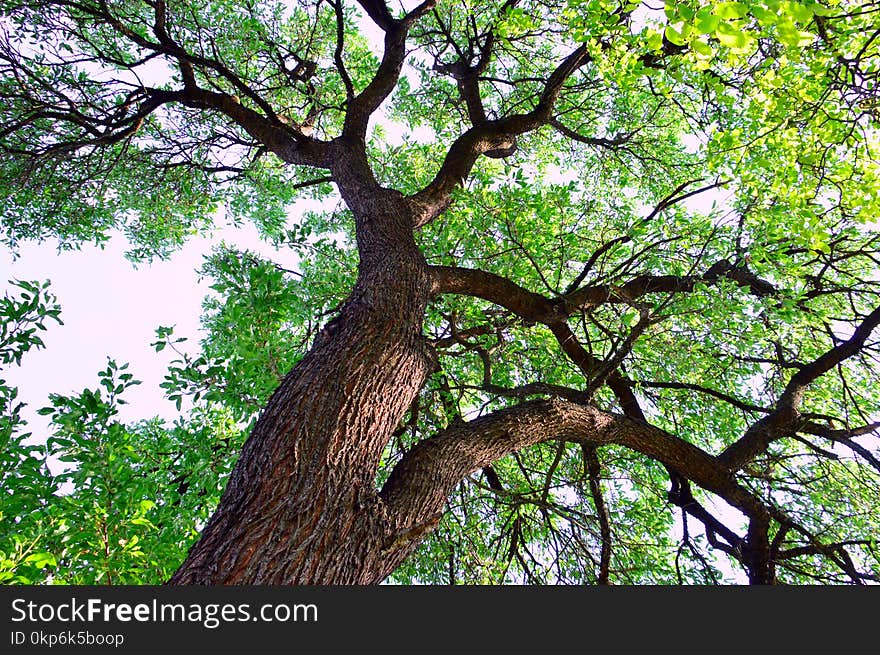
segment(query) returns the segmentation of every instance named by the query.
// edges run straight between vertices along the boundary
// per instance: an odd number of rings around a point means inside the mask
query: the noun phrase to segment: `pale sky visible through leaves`
[[[175,336],[190,338],[180,346],[197,353],[202,299],[210,292],[208,280],[199,281],[198,270],[213,246],[224,240],[237,249],[255,251],[288,268],[292,264],[279,259],[279,253],[260,238],[252,224],[225,228],[221,221],[211,237],[193,237],[167,260],[141,264],[136,268],[123,257],[128,245],[120,234],[102,249],[86,245],[79,251],[57,253],[56,243],[22,244],[17,260],[8,249],[0,245],[0,295],[10,291],[9,279],[52,281],[51,291],[61,305],[63,326],[52,323],[42,337],[47,348],[26,353],[20,366],[0,371],[6,382],[19,388],[19,401],[27,404],[23,412],[35,441],[48,436],[48,421],[34,412],[48,403],[49,393],[72,394],[98,385],[97,373],[105,368],[108,356],[120,363],[129,362],[129,371],[143,384],[130,388],[123,397],[130,403],[122,408],[120,419],[124,422],[160,416],[172,418],[178,415],[173,403],[165,399],[159,386],[174,354],[168,350],[158,354],[149,344],[155,340],[155,329],[160,326],[175,326]],[[362,16],[358,26],[374,46],[374,51],[381,55],[381,32]],[[386,134],[393,141],[401,138],[393,126]],[[141,80],[149,78],[148,70],[140,69]],[[163,77],[168,73],[163,69],[157,76]]]
[[[171,418],[179,415],[172,402],[165,399],[159,386],[174,354],[168,350],[157,354],[151,346],[158,326],[175,326],[175,336],[190,338],[181,347],[196,353],[198,345],[202,299],[210,292],[208,280],[199,281],[198,270],[213,246],[223,240],[239,250],[250,249],[288,268],[293,264],[282,260],[290,251],[280,253],[260,239],[253,224],[224,228],[221,220],[215,233],[209,237],[193,237],[167,260],[141,264],[136,268],[123,257],[128,245],[120,234],[102,249],[92,246],[58,254],[55,243],[23,244],[16,260],[7,248],[0,246],[0,295],[10,290],[9,279],[52,281],[51,289],[61,306],[63,326],[52,324],[43,336],[47,348],[26,353],[20,366],[1,372],[9,384],[19,387],[19,400],[27,405],[23,413],[35,438],[47,436],[48,421],[34,412],[48,403],[49,393],[72,394],[98,385],[97,373],[106,367],[107,356],[129,365],[129,370],[142,384],[127,390],[120,418],[124,422],[160,416]],[[382,54],[382,35],[372,22],[362,16],[358,28],[367,36],[377,56]],[[385,140],[402,144],[402,128],[389,124],[380,110],[375,120],[383,123]],[[417,129],[409,136],[416,140],[432,138],[429,129]],[[139,70],[141,80],[149,77],[148,70]],[[157,76],[162,79],[168,72],[163,69]]]
[[[19,388],[19,400],[27,405],[23,413],[36,441],[46,437],[47,420],[34,412],[47,404],[50,392],[68,395],[98,386],[97,373],[105,368],[108,355],[120,364],[130,362],[129,371],[143,383],[128,390],[124,397],[130,404],[122,406],[121,421],[127,422],[159,415],[168,418],[178,415],[173,403],[165,399],[159,386],[174,354],[168,350],[158,354],[149,344],[155,340],[155,329],[160,326],[175,326],[175,336],[190,338],[182,346],[194,353],[198,347],[201,302],[209,291],[210,280],[199,280],[198,270],[213,244],[219,244],[222,239],[240,249],[251,249],[278,261],[279,253],[258,238],[256,229],[251,224],[237,228],[219,229],[213,237],[193,237],[167,260],[134,265],[123,256],[127,247],[124,237],[116,236],[102,249],[92,245],[84,246],[81,251],[58,252],[55,243],[23,244],[16,260],[7,248],[0,249],[0,294],[10,292],[9,279],[51,281],[50,291],[57,297],[64,326],[49,322],[47,331],[41,335],[47,348],[26,352],[21,367],[11,366],[1,374],[8,383]]]

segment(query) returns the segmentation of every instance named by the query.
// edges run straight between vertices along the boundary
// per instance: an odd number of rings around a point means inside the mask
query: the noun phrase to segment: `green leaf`
[[[753,41],[747,33],[727,23],[722,22],[718,27],[715,35],[721,44],[735,51],[743,51],[749,48]]]
[[[721,18],[717,15],[711,12],[709,8],[703,8],[697,14],[695,24],[697,31],[701,34],[714,34],[721,22]]]
[[[672,43],[676,45],[685,45],[687,41],[682,34],[678,29],[672,25],[667,25],[664,31],[666,38]]]
[[[57,562],[55,557],[52,553],[46,552],[40,552],[29,555],[25,558],[25,562],[33,565],[38,568],[53,567],[57,567]]]
[[[684,21],[689,21],[693,18],[695,13],[692,8],[685,4],[676,4],[677,15],[681,17]]]
[[[716,4],[713,10],[716,16],[723,20],[729,20],[742,18],[748,14],[749,9],[747,5],[740,2],[723,2]]]
[[[813,5],[804,2],[795,1],[787,3],[788,11],[796,22],[804,23],[804,24],[808,23],[813,19],[814,13]]]
[[[662,49],[663,45],[663,36],[658,32],[654,30],[648,30],[646,39],[647,45],[649,50],[653,51],[657,51]]]
[[[761,24],[767,26],[774,25],[779,21],[780,16],[777,12],[758,6],[752,6],[750,12]]]
[[[816,37],[809,32],[799,30],[793,23],[788,23],[780,22],[777,26],[777,38],[784,44],[797,47],[803,47],[808,45],[814,41]]]
[[[711,58],[715,53],[714,49],[703,39],[696,39],[691,42],[691,46],[696,53],[702,57]]]

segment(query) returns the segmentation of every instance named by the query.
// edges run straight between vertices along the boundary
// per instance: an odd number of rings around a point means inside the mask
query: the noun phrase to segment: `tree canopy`
[[[194,356],[171,327],[157,326],[155,350],[173,355],[163,387],[182,412],[172,425],[151,417],[126,425],[114,417],[137,373],[111,359],[93,389],[47,400],[53,435],[25,434],[15,391],[2,383],[0,579],[7,582],[134,583],[205,580],[599,584],[764,582],[861,584],[880,581],[880,391],[876,326],[880,323],[880,138],[880,4],[847,0],[685,2],[429,0],[402,5],[381,0],[143,0],[0,0],[0,233],[7,248],[50,238],[70,250],[124,231],[134,260],[168,257],[189,237],[227,222],[252,221],[279,252],[273,261],[230,245],[218,246],[202,266],[214,292],[204,303],[204,336]],[[43,283],[20,282],[1,305],[0,362],[14,366],[61,311]],[[232,549],[255,535],[286,548],[253,556]],[[206,548],[220,555],[209,579]],[[333,566],[320,558],[350,548]]]

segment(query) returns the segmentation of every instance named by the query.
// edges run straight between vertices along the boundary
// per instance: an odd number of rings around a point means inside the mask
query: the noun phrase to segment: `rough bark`
[[[565,351],[589,378],[598,362],[579,345],[564,320],[571,310],[566,297],[556,303],[490,274],[427,266],[412,236],[418,209],[398,192],[381,188],[374,180],[357,137],[331,143],[332,176],[355,217],[359,256],[359,275],[351,295],[338,314],[319,334],[310,352],[284,380],[270,400],[243,449],[218,508],[171,582],[177,584],[368,584],[380,582],[402,563],[438,522],[450,491],[466,476],[519,449],[552,439],[563,439],[594,447],[611,443],[623,445],[663,463],[673,473],[723,497],[751,520],[747,539],[730,538],[749,552],[744,555],[753,582],[772,581],[766,535],[770,517],[762,503],[737,484],[724,463],[685,441],[647,424],[628,382],[613,371],[606,381],[618,397],[627,416],[613,415],[586,404],[560,400],[526,402],[448,430],[415,446],[396,468],[380,493],[374,485],[381,453],[436,361],[421,332],[426,304],[433,294],[453,291],[486,297],[522,315],[550,326]],[[639,295],[656,291],[653,280],[638,278],[630,287]],[[587,295],[582,289],[573,294],[581,304]]]
[[[433,357],[420,332],[430,287],[426,264],[411,235],[411,218],[399,194],[377,187],[344,148],[340,150],[334,176],[356,219],[360,260],[359,275],[352,293],[337,317],[324,327],[309,353],[285,378],[263,412],[244,447],[219,506],[187,558],[169,582],[177,584],[352,584],[376,582],[385,576],[376,572],[392,530],[375,489],[375,476],[383,448],[433,365]]]

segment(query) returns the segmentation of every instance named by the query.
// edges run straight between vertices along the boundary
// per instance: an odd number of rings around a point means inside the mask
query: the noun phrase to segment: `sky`
[[[50,290],[60,303],[62,326],[50,321],[42,337],[46,348],[25,353],[20,368],[10,364],[2,373],[3,380],[19,389],[19,400],[27,405],[23,413],[35,441],[46,436],[47,420],[35,414],[36,409],[48,405],[49,393],[72,394],[87,388],[97,389],[97,373],[105,368],[108,356],[120,364],[129,362],[129,371],[143,383],[126,391],[127,405],[121,406],[120,421],[129,422],[158,415],[169,419],[178,415],[173,403],[164,398],[160,384],[174,354],[167,351],[158,354],[149,344],[155,340],[155,329],[160,326],[175,326],[175,336],[190,338],[182,346],[193,353],[199,347],[201,302],[209,292],[210,280],[201,280],[198,271],[206,254],[222,240],[276,259],[278,255],[271,245],[261,242],[252,224],[221,228],[213,236],[192,238],[167,260],[135,265],[123,257],[128,245],[123,236],[116,236],[102,249],[93,245],[83,246],[81,250],[60,252],[52,242],[23,244],[16,259],[7,248],[0,248],[0,294],[16,294],[9,280],[51,281]]]

